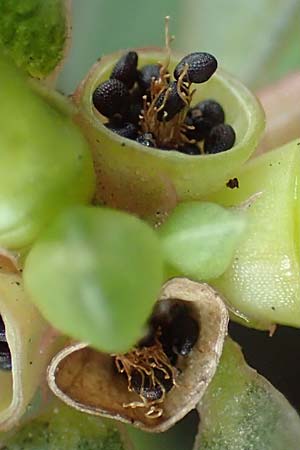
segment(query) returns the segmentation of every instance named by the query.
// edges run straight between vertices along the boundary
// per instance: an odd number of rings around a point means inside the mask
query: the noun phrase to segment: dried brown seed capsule
[[[212,129],[209,135],[206,139],[204,145],[204,149],[205,153],[213,154],[222,152],[228,150],[233,147],[235,140],[235,133],[233,129],[230,125],[226,124],[221,124],[212,128]]]
[[[131,89],[137,79],[137,70],[138,56],[135,51],[130,51],[121,57],[117,62],[112,71],[110,78],[113,79],[118,79],[126,85],[128,89]]]
[[[138,131],[137,126],[132,123],[126,122],[121,125],[117,124],[116,125],[114,122],[110,122],[104,125],[112,131],[123,137],[130,139],[135,139],[137,135]]]
[[[160,122],[164,120],[168,122],[185,107],[185,103],[182,98],[178,93],[177,82],[171,82],[169,88],[162,92],[158,97],[156,103],[156,107],[158,111],[157,117]]]
[[[206,81],[213,75],[217,68],[218,64],[216,58],[212,55],[208,53],[204,52],[194,52],[184,57],[177,65],[174,70],[174,76],[177,81],[187,65],[188,65],[187,75],[183,79],[183,81],[187,81],[193,83],[202,83]]]
[[[100,84],[96,89],[93,94],[93,103],[95,107],[100,113],[109,118],[112,118],[114,115],[119,114],[122,116],[127,113],[129,106],[129,101],[130,95],[128,90],[125,85],[121,81],[114,79],[110,79]]]
[[[11,371],[12,367],[11,355],[9,347],[7,343],[8,342],[0,342],[0,370],[9,371]]]
[[[142,91],[145,92],[149,91],[151,87],[152,80],[158,80],[160,77],[161,64],[150,64],[142,67],[138,73],[138,83]]]
[[[79,410],[93,414],[114,418],[148,431],[159,432],[167,430],[190,411],[199,402],[215,372],[218,363],[227,329],[228,319],[227,309],[217,292],[207,285],[194,282],[184,278],[175,278],[164,285],[155,312],[154,329],[159,332],[159,325],[168,322],[172,323],[173,317],[169,318],[173,305],[184,305],[197,323],[201,324],[198,339],[186,357],[179,356],[175,368],[170,362],[159,341],[159,333],[155,333],[155,342],[151,347],[136,347],[125,355],[110,355],[95,351],[84,344],[77,343],[66,348],[53,359],[48,371],[48,383],[53,392],[63,401]],[[120,370],[116,372],[116,364]]]

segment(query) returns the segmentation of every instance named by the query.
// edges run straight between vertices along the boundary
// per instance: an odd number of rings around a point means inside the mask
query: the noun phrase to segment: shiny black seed
[[[183,356],[187,356],[190,352],[194,346],[198,339],[199,335],[199,326],[196,320],[191,317],[187,312],[179,312],[176,316],[172,322],[171,328],[172,330],[172,337],[173,349],[176,354]]]
[[[137,137],[136,142],[137,142],[148,147],[156,147],[155,141],[152,134],[150,133],[145,133]]]
[[[204,145],[204,149],[205,153],[213,154],[225,151],[232,148],[235,142],[235,133],[233,129],[230,125],[226,124],[220,124],[214,127],[213,127],[209,135],[206,139]]]
[[[174,76],[177,81],[180,76],[185,68],[186,64],[188,64],[188,70],[186,75],[183,80],[188,81],[194,83],[201,83],[207,81],[213,74],[217,68],[217,61],[214,56],[208,53],[202,52],[194,52],[184,57],[177,65],[174,70]]]
[[[166,100],[164,108],[158,112],[157,117],[159,121],[163,120],[168,121],[170,120],[184,108],[185,104],[181,97],[179,95],[177,91],[177,82],[171,82],[169,88],[161,93],[158,98],[156,104],[157,110],[163,103],[167,94],[167,100]],[[167,93],[168,90],[168,95]]]
[[[200,155],[200,151],[197,145],[191,144],[186,144],[183,146],[178,147],[178,151],[185,154],[190,155]]]
[[[210,99],[197,103],[199,104],[195,107],[197,108],[201,111],[203,118],[207,119],[211,124],[213,126],[223,123],[225,119],[225,115],[224,111],[222,107],[219,103],[214,100]]]
[[[10,349],[9,348],[8,344],[5,342],[0,342],[0,370],[4,370],[8,371],[11,370],[12,366]]]
[[[138,83],[142,91],[145,92],[149,91],[151,86],[152,79],[157,80],[160,78],[160,73],[161,65],[157,64],[149,64],[151,65],[146,65],[143,67],[141,69],[138,73]]]
[[[212,125],[210,121],[203,117],[199,115],[193,114],[190,110],[186,119],[185,123],[190,126],[192,126],[195,128],[191,129],[187,129],[184,133],[188,139],[192,140],[192,139],[197,141],[198,142],[204,139],[209,133],[212,127]],[[200,112],[199,109],[198,112]]]
[[[2,318],[2,316],[0,316],[0,342],[7,342],[5,330],[5,326],[4,322]]]
[[[173,339],[172,330],[170,326],[170,324],[165,324],[165,325],[161,330],[161,334],[159,337],[159,341],[161,342],[163,349],[164,352],[168,358],[171,364],[171,365],[175,366],[177,362],[178,356],[174,351],[172,345],[173,347]]]
[[[141,373],[135,369],[131,375],[131,384],[132,388],[135,392],[148,400],[153,401],[158,400],[163,396],[163,391],[160,385],[156,383],[153,385],[149,376],[142,377]]]
[[[134,124],[127,122],[121,125],[119,125],[113,122],[108,122],[110,123],[105,124],[106,127],[117,134],[123,137],[130,139],[135,139],[137,135],[137,128]]]
[[[137,79],[137,68],[138,56],[136,52],[130,51],[121,57],[116,64],[113,69],[110,78],[113,79],[117,79],[121,81],[130,89],[132,88],[134,84]]]
[[[119,114],[122,116],[126,114],[129,108],[129,101],[130,95],[128,90],[126,86],[121,81],[114,79],[110,79],[100,84],[96,89],[93,94],[93,103],[95,107],[100,113],[109,118],[112,118],[114,115]]]

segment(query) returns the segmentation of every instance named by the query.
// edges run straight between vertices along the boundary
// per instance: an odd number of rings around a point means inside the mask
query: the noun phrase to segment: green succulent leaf
[[[198,408],[201,416],[201,425],[199,437],[195,450],[280,450],[286,449],[291,450],[298,450],[300,439],[300,420],[298,415],[282,394],[277,391],[269,382],[252,369],[248,367],[237,344],[228,339],[224,346],[223,353],[217,372]]]
[[[246,236],[236,250],[234,259],[224,274],[213,282],[214,286],[229,300],[233,307],[243,313],[258,327],[269,328],[272,323],[277,323],[300,327],[300,320],[299,237],[299,192],[298,181],[300,162],[299,141],[296,140],[278,149],[253,159],[236,173],[239,180],[239,189],[222,189],[209,199],[226,206],[239,204],[256,193],[261,193],[257,199],[248,210],[248,226]]]
[[[85,414],[72,409],[62,404],[58,404],[58,406],[52,407],[51,411],[28,423],[18,430],[14,430],[13,434],[0,436],[0,446],[4,445],[5,450],[109,450],[132,450],[132,447],[127,444],[125,434],[110,421]]]
[[[0,156],[1,160],[0,171],[1,186],[0,191],[0,246],[12,249],[18,249],[29,246],[49,220],[62,209],[69,205],[89,202],[94,190],[94,169],[90,150],[85,140],[73,123],[69,113],[67,100],[58,94],[38,89],[44,98],[19,74],[16,68],[12,66],[0,55],[0,84],[4,87],[0,94]]]
[[[104,208],[76,207],[62,213],[35,244],[26,261],[24,273],[25,284],[31,298],[45,316],[57,329],[77,339],[88,343],[97,349],[108,352],[119,352],[128,350],[135,343],[142,333],[142,328],[151,311],[161,288],[163,268],[160,243],[155,233],[149,226],[138,219],[125,213]]]
[[[0,47],[10,56],[17,66],[22,67],[31,77],[43,78],[47,77],[56,67],[63,57],[65,45],[67,40],[67,23],[65,1],[61,0],[0,0]]]
[[[161,239],[165,257],[168,263],[181,274],[187,276],[192,277],[198,280],[207,280],[218,277],[224,272],[229,265],[246,227],[246,217],[243,212],[232,209],[226,209],[214,203],[198,202],[187,202],[177,206],[159,230],[159,235]]]

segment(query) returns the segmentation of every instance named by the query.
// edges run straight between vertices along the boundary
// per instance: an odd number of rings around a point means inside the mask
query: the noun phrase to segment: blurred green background
[[[73,0],[72,43],[68,59],[59,80],[58,86],[63,92],[70,93],[84,76],[91,65],[102,55],[120,49],[147,46],[164,46],[164,16],[171,15],[170,29],[176,38],[172,48],[186,53],[192,51],[210,51],[216,56],[222,66],[236,75],[252,88],[257,88],[279,78],[287,72],[300,68],[300,0],[136,0]]]

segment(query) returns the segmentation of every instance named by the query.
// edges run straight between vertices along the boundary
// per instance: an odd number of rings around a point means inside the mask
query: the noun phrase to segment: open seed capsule
[[[264,114],[257,100],[242,84],[220,69],[205,83],[196,86],[196,91],[193,97],[192,106],[204,100],[213,99],[223,106],[227,123],[233,127],[236,133],[236,141],[232,149],[222,153],[207,155],[200,154],[191,156],[188,152],[175,151],[171,148],[166,151],[161,151],[156,148],[119,136],[103,125],[108,120],[95,109],[92,100],[93,94],[98,85],[109,78],[115,64],[124,52],[120,52],[103,58],[95,64],[75,93],[73,98],[78,108],[76,120],[82,128],[93,147],[97,178],[97,189],[95,201],[135,213],[154,222],[159,223],[164,219],[165,214],[169,211],[180,201],[195,199],[214,191],[225,184],[239,166],[246,161],[254,150],[264,127]],[[157,49],[142,49],[136,50],[139,60],[138,69],[150,64],[163,63],[166,58],[165,51]],[[169,70],[171,74],[181,57],[174,55],[170,59]]]
[[[153,342],[143,341],[126,354],[111,355],[98,352],[83,343],[76,343],[64,349],[53,359],[48,371],[48,380],[50,388],[61,400],[77,409],[91,414],[107,416],[133,425],[144,430],[158,432],[166,430],[193,409],[205,391],[217,367],[227,329],[228,318],[227,311],[221,298],[212,288],[205,284],[200,284],[184,278],[177,278],[168,282],[163,286],[160,297],[152,317],[152,330],[156,329]],[[185,310],[199,326],[197,338],[185,356],[179,355],[177,360],[171,361],[166,354],[160,341],[162,330],[172,324],[173,310],[179,307]]]
[[[0,254],[0,314],[1,318],[0,329],[0,431],[10,430],[20,419],[42,382],[42,377],[45,373],[47,364],[55,352],[61,348],[51,331],[49,326],[40,315],[36,308],[28,300],[24,293],[22,278],[18,269],[14,264],[14,259],[7,254]]]

